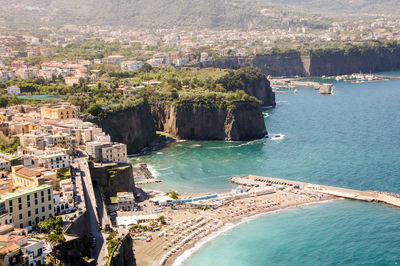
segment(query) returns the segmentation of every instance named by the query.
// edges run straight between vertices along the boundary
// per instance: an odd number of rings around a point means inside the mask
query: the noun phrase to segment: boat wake
[[[286,137],[285,136],[284,134],[268,134],[267,138],[271,139],[272,140],[282,140]]]

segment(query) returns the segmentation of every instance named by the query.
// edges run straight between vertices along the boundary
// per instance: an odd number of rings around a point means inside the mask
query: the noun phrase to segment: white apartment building
[[[57,154],[46,154],[38,156],[39,160],[39,163],[44,166],[43,167],[51,169],[57,169],[67,167],[71,166],[70,165],[70,160],[69,155],[68,155],[64,153],[59,153]]]
[[[102,149],[103,143],[96,141],[92,141],[94,142],[87,142],[86,145],[86,151],[89,156],[90,157],[97,161],[101,161],[102,151]]]
[[[132,210],[134,206],[135,201],[133,192],[118,192],[117,195],[117,201],[118,209],[121,210]]]
[[[7,88],[7,93],[10,95],[17,95],[21,94],[21,89],[17,86],[12,86]]]
[[[142,67],[143,66],[143,62],[139,61],[122,61],[120,65],[122,70],[125,71],[133,71],[140,70]]]
[[[125,144],[119,143],[107,143],[109,144],[104,144],[101,150],[101,160],[104,162],[127,162],[127,147]]]

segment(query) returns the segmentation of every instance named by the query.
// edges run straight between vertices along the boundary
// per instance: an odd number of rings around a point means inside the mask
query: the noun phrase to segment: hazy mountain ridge
[[[246,29],[269,26],[279,24],[281,18],[276,11],[282,10],[289,11],[284,17],[290,18],[292,13],[311,11],[315,13],[324,13],[335,14],[372,12],[400,13],[398,9],[393,7],[399,4],[400,0],[382,0],[378,1],[356,0],[347,1],[343,0],[271,0],[267,1],[261,0],[142,0],[71,0],[67,1],[61,0],[19,0],[18,2],[10,0],[2,0],[3,5],[0,9],[0,18],[12,24],[27,25],[50,24],[93,24],[128,25],[140,28],[160,28],[183,27],[210,28],[237,28]],[[268,16],[262,10],[268,10]]]
[[[299,7],[303,9],[318,13],[327,13],[337,15],[344,13],[353,15],[366,14],[383,14],[390,15],[388,14],[399,15],[400,13],[400,9],[395,7],[400,5],[400,0],[269,0],[269,2],[285,5],[291,7]]]

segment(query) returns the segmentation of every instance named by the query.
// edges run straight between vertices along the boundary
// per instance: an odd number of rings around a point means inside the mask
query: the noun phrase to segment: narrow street
[[[104,207],[101,198],[100,192],[97,189],[97,194],[92,184],[91,179],[89,168],[87,163],[86,158],[75,158],[76,165],[75,166],[80,169],[83,187],[84,195],[88,218],[89,227],[89,231],[92,237],[95,238],[95,246],[92,250],[92,256],[96,261],[98,265],[104,265],[105,262],[104,259],[108,254],[106,244],[106,236],[101,232],[99,226],[103,225],[103,221],[104,211]]]

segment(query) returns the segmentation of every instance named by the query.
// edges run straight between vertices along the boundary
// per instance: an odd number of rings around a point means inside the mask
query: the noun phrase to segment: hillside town
[[[79,180],[81,170],[90,176],[87,168],[89,161],[93,163],[127,163],[127,152],[125,144],[110,142],[110,137],[94,124],[80,120],[78,108],[67,103],[56,103],[34,107],[27,105],[13,106],[0,110],[1,128],[1,137],[15,139],[16,143],[8,153],[0,153],[1,178],[0,183],[0,264],[5,265],[44,265],[46,256],[53,252],[52,247],[57,244],[69,240],[64,238],[63,232],[68,239],[68,228],[85,214],[88,205],[86,203],[88,193],[94,198],[93,186],[86,181]],[[46,227],[49,221],[57,221],[56,226],[51,230]],[[125,201],[130,192],[127,191],[120,195]],[[133,199],[131,199],[129,209],[133,208]],[[96,240],[91,240],[93,246]],[[60,238],[53,238],[56,234]]]
[[[175,187],[167,192],[154,190],[154,183],[166,182],[155,176],[140,155],[155,154],[169,143],[189,140],[202,141],[283,141],[285,134],[268,134],[265,124],[270,109],[283,102],[274,95],[301,95],[298,87],[319,89],[320,99],[333,99],[333,86],[342,81],[350,84],[395,80],[400,78],[373,73],[398,69],[400,65],[400,17],[393,15],[366,15],[360,19],[349,16],[344,19],[315,15],[293,14],[280,10],[264,9],[259,12],[274,21],[271,27],[244,29],[213,28],[197,29],[176,27],[143,29],[123,25],[91,24],[86,25],[69,23],[54,25],[49,18],[42,18],[47,24],[34,28],[2,25],[3,19],[0,15],[0,266],[23,265],[168,265],[203,238],[244,218],[287,208],[342,198],[400,206],[400,196],[383,192],[353,190],[254,175],[232,177],[226,192],[182,193]],[[15,4],[2,10],[29,9],[29,6]],[[311,52],[316,54],[318,60],[311,60]],[[333,60],[329,57],[331,51],[338,57]],[[217,63],[226,60],[226,65]]]
[[[60,28],[50,27],[40,27],[40,35],[12,32],[0,26],[0,81],[17,78],[30,79],[39,77],[48,78],[61,75],[65,78],[65,84],[70,85],[78,83],[80,78],[98,78],[103,65],[114,65],[116,70],[129,71],[135,71],[142,68],[143,64],[149,64],[153,67],[174,65],[178,67],[199,64],[222,57],[237,56],[247,56],[272,53],[285,49],[291,50],[329,47],[345,45],[348,41],[354,44],[377,40],[396,41],[400,40],[399,21],[396,17],[378,16],[361,20],[331,21],[330,24],[318,27],[309,26],[299,17],[292,17],[282,21],[282,25],[277,28],[273,27],[268,29],[247,31],[206,29],[193,31],[172,29],[144,30],[135,30],[124,27],[66,25]]]

